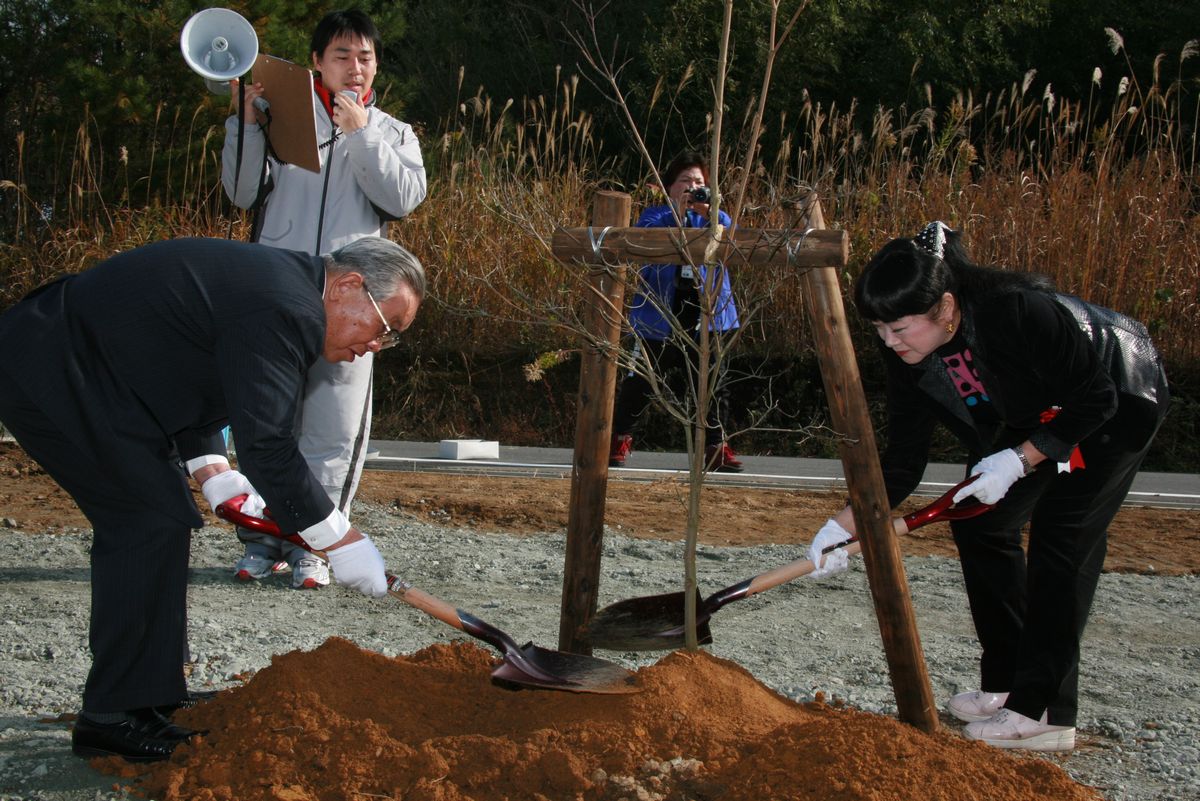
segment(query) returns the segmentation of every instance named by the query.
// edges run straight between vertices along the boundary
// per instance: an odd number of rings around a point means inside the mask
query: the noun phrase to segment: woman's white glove
[[[387,595],[387,584],[384,561],[378,550],[367,536],[363,535],[362,539],[325,552],[337,582],[371,597],[381,597]]]
[[[814,570],[808,574],[807,578],[820,579],[848,570],[849,555],[845,547],[840,547],[828,553],[823,553],[826,548],[836,545],[844,545],[849,540],[854,539],[853,535],[840,525],[836,520],[831,518],[823,525],[814,538],[808,550],[808,559],[814,563]]]
[[[985,457],[971,468],[970,474],[979,476],[976,480],[956,493],[953,498],[955,504],[972,495],[984,504],[995,504],[1003,498],[1014,483],[1025,475],[1024,465],[1013,449],[1005,449]]]
[[[248,496],[241,509],[243,513],[255,517],[263,517],[265,502],[244,475],[235,470],[228,470],[213,475],[201,485],[201,491],[213,511],[222,503],[244,494]]]

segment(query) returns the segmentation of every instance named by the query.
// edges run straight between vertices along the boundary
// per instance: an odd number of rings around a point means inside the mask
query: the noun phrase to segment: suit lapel
[[[941,358],[934,354],[925,360],[918,384],[919,388],[937,402],[952,418],[959,430],[964,441],[972,443],[969,447],[975,451],[982,451],[985,445],[982,435],[962,400]]]

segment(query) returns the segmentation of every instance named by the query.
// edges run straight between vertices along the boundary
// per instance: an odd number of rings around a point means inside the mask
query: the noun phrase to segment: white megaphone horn
[[[245,74],[250,70],[258,56],[258,38],[252,25],[237,12],[222,8],[210,8],[194,14],[185,24],[181,32],[180,47],[186,63],[195,72],[204,78],[209,89],[215,93],[226,94],[230,93],[229,81]]]

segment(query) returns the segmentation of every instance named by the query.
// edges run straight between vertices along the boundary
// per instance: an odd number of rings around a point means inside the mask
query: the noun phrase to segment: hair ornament
[[[946,233],[951,230],[946,224],[939,220],[928,223],[919,234],[914,237],[913,241],[923,249],[940,259],[944,257],[944,248],[946,241]]]

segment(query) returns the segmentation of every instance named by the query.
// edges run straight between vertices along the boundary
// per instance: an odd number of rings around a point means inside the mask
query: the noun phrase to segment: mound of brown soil
[[[471,644],[437,645],[395,660],[364,651],[348,641],[333,638],[314,651],[280,655],[248,683],[178,716],[182,723],[210,733],[139,776],[127,765],[109,759],[96,765],[135,779],[135,790],[162,801],[344,801],[379,798],[412,801],[554,801],[806,799],[891,801],[900,799],[1018,801],[1095,801],[1100,797],[1043,760],[1011,755],[944,732],[929,736],[889,718],[817,703],[800,705],[770,691],[739,666],[704,653],[676,653],[638,672],[639,694],[610,696],[499,688],[489,681],[493,655]]]

